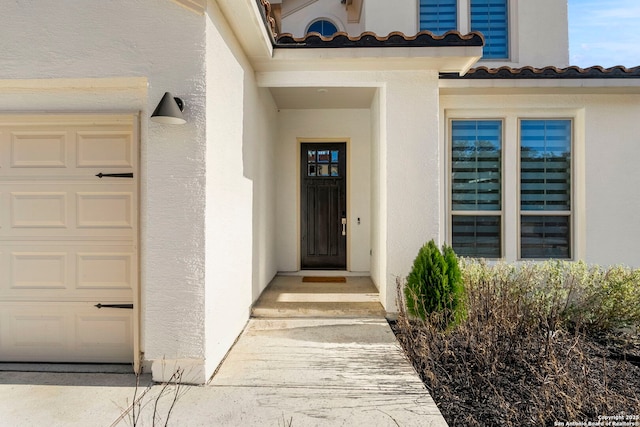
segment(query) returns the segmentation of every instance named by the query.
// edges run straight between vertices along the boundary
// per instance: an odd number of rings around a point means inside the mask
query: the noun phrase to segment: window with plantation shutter
[[[443,34],[448,31],[457,29],[457,0],[420,0],[420,7],[419,11],[420,19],[420,30],[428,30],[436,34]]]
[[[485,38],[485,45],[483,49],[483,59],[507,59],[509,55],[508,28],[508,0],[470,0],[471,22],[471,30],[481,32]]]
[[[571,120],[520,120],[520,258],[571,258],[571,158],[572,124]]]
[[[460,256],[495,259],[573,259],[576,255],[576,243],[581,236],[575,235],[574,200],[574,157],[573,148],[574,120],[567,118],[534,118],[519,117],[517,113],[510,112],[500,119],[476,119],[452,117],[449,122],[448,163],[448,220],[447,241]]]
[[[463,256],[494,258],[501,258],[502,208],[502,120],[454,120],[451,124],[451,223],[452,237],[451,244],[456,253]]]

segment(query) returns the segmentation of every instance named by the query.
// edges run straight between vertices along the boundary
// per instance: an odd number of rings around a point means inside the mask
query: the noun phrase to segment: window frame
[[[585,156],[584,111],[567,106],[548,111],[539,106],[530,109],[517,107],[503,108],[480,107],[476,105],[472,107],[461,105],[444,106],[440,111],[443,117],[441,146],[442,150],[441,158],[445,165],[440,172],[446,174],[442,180],[441,190],[446,199],[442,205],[441,212],[443,223],[441,230],[447,244],[452,242],[452,219],[454,212],[460,211],[452,211],[452,122],[461,120],[478,121],[485,120],[490,121],[501,120],[503,144],[502,164],[501,243],[501,258],[485,258],[490,261],[531,262],[553,259],[572,261],[585,257],[585,172],[584,168]],[[570,197],[569,230],[570,258],[521,258],[521,202],[520,198],[521,128],[519,123],[523,120],[567,120],[571,122]],[[541,216],[545,211],[531,211],[531,215]],[[554,216],[557,211],[546,211],[554,213],[546,215]],[[473,211],[464,211],[470,216]],[[449,100],[444,104],[451,104]]]
[[[507,18],[507,56],[503,58],[485,58],[484,56],[479,59],[480,62],[517,62],[519,40],[517,32],[518,20],[518,0],[506,0],[507,4],[506,16]],[[456,27],[451,30],[456,30],[463,34],[471,32],[471,0],[457,0],[457,18]],[[416,0],[416,28],[420,31],[421,24],[420,19],[420,2]]]
[[[576,191],[575,178],[576,174],[575,135],[576,132],[575,117],[560,116],[548,117],[517,115],[517,152],[516,156],[517,174],[516,196],[517,204],[516,214],[517,222],[517,261],[542,261],[552,259],[573,261],[576,257],[577,245],[575,219]],[[528,120],[553,121],[570,121],[570,182],[569,201],[570,209],[562,211],[547,211],[543,210],[537,211],[523,210],[521,204],[521,164],[522,130],[521,123]],[[569,216],[569,258],[522,258],[522,216]]]
[[[452,246],[453,242],[453,216],[495,216],[500,218],[500,243],[499,252],[500,256],[497,258],[486,258],[492,260],[499,260],[505,258],[505,192],[505,157],[506,131],[507,121],[505,117],[496,116],[494,117],[451,117],[447,119],[447,141],[446,145],[447,179],[447,240]],[[472,121],[476,122],[483,121],[499,121],[501,124],[501,149],[500,168],[501,172],[500,179],[500,185],[501,197],[499,210],[487,211],[476,210],[462,211],[453,211],[453,199],[452,195],[453,187],[453,163],[452,159],[453,139],[453,121]]]
[[[486,58],[484,55],[484,46],[483,49],[483,55],[480,59],[480,61],[490,61],[499,62],[510,61],[512,56],[512,46],[513,42],[512,33],[512,27],[511,23],[513,19],[511,11],[513,7],[511,0],[504,0],[506,4],[506,9],[505,13],[506,19],[506,44],[507,42],[506,51],[506,57],[496,57]],[[467,2],[468,14],[468,25],[469,31],[473,31],[473,25],[472,4],[473,0],[463,0]]]

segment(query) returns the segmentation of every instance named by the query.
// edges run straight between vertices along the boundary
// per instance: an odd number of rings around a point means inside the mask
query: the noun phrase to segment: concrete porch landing
[[[259,318],[282,318],[311,317],[341,318],[356,317],[372,317],[379,318],[385,316],[385,311],[379,301],[378,291],[369,277],[360,277],[346,276],[346,283],[326,282],[303,282],[303,276],[288,276],[278,275],[270,283],[252,308],[252,317]],[[306,276],[324,276],[324,274],[311,271]]]

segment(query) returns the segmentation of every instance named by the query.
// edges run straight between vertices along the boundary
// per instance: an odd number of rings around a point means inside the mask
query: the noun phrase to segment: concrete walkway
[[[150,386],[150,378],[144,375],[137,393],[142,395],[138,426],[153,426],[154,403],[158,403],[155,425],[163,425],[174,398],[178,398],[169,417],[169,426],[367,426],[447,426],[431,398],[400,349],[384,318],[324,319],[252,319],[210,384],[206,386]],[[6,372],[0,372],[0,426],[120,426],[133,425],[129,408],[134,396],[135,376],[122,374],[44,373]]]

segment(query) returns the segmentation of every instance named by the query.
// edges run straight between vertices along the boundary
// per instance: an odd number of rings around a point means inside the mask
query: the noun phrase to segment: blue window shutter
[[[483,59],[507,59],[509,55],[508,28],[508,0],[471,0],[471,30],[483,33],[485,40],[485,45],[483,51]]]
[[[428,30],[436,34],[442,34],[448,31],[457,29],[457,0],[420,0],[420,30]]]

